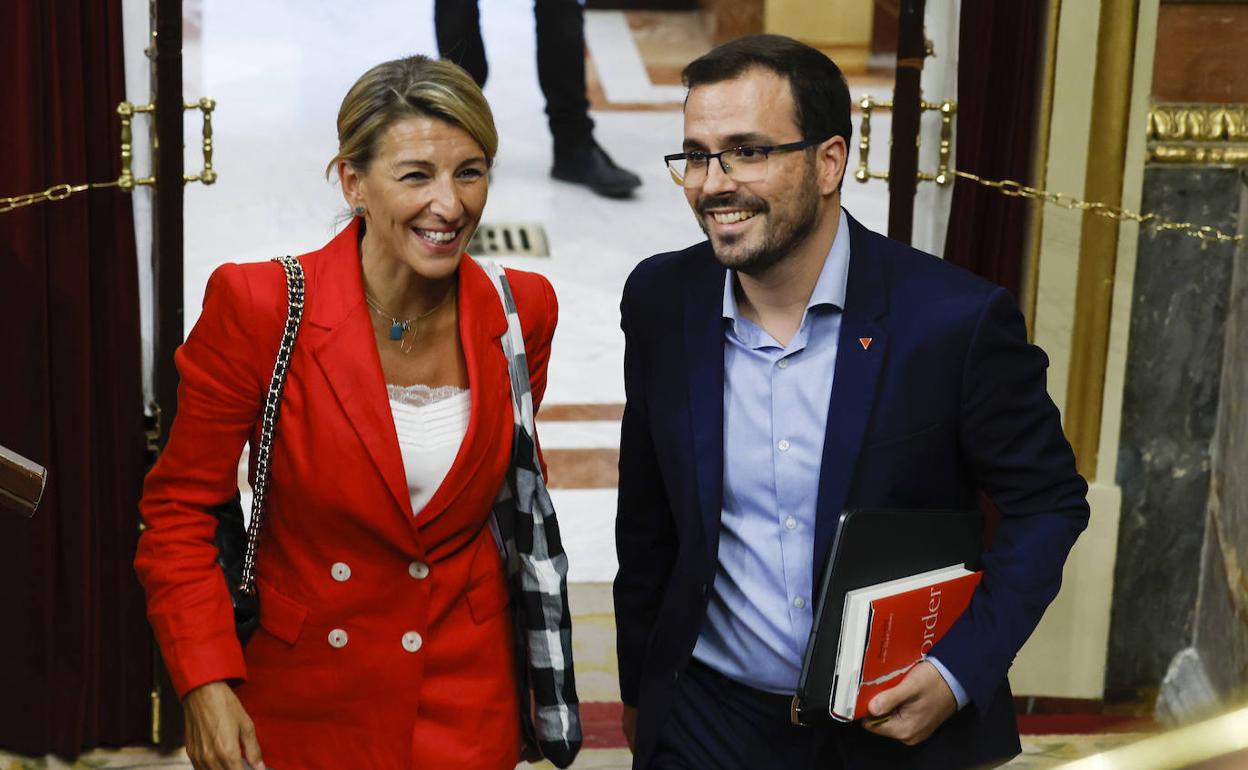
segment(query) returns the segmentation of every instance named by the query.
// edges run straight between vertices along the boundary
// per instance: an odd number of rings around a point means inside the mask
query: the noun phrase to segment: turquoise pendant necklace
[[[414,348],[414,344],[419,334],[420,322],[426,319],[446,304],[455,291],[453,285],[441,301],[431,309],[412,318],[399,318],[386,309],[372,296],[366,290],[365,295],[366,301],[370,308],[384,319],[388,319],[390,324],[388,336],[391,341],[399,342],[401,353],[410,353]]]

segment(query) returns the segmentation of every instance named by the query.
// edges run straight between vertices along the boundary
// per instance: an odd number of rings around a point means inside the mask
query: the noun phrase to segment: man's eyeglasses
[[[744,146],[731,148],[715,153],[696,150],[664,156],[670,174],[675,183],[686,188],[699,188],[706,180],[710,161],[717,159],[724,174],[738,183],[748,183],[760,181],[766,177],[768,156],[773,153],[796,151],[819,145],[827,139],[801,141],[773,146]]]

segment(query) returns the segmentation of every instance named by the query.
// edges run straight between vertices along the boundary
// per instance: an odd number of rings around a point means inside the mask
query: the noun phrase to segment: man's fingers
[[[873,716],[883,716],[895,710],[904,703],[912,699],[918,695],[918,688],[908,675],[899,684],[880,693],[872,699],[868,705],[868,711]]]
[[[890,713],[895,707],[895,703],[901,703],[900,699],[894,696],[894,691],[898,688],[893,688],[879,694],[870,701],[868,705],[868,711],[871,716],[876,717],[881,717]]]
[[[880,736],[892,739],[907,745],[915,745],[925,739],[930,732],[925,733],[921,723],[922,715],[913,708],[906,707],[895,712],[885,721],[874,726],[867,720],[863,722],[865,729]]]
[[[873,715],[890,714],[886,722],[874,723],[869,719],[863,720],[864,728],[873,733],[896,740],[907,745],[915,745],[925,740],[950,716],[956,711],[956,704],[951,691],[938,671],[929,663],[923,663],[911,670],[897,686],[878,695],[870,704],[869,710]]]
[[[930,732],[925,733],[924,729],[921,723],[921,715],[910,713],[899,717],[894,717],[889,724],[891,731],[886,735],[906,745],[914,745],[925,739]]]
[[[865,729],[879,735],[892,738],[898,738],[899,734],[904,728],[905,717],[898,709],[904,701],[896,692],[897,688],[892,688],[874,697],[868,707],[870,715],[863,719],[862,723]]]

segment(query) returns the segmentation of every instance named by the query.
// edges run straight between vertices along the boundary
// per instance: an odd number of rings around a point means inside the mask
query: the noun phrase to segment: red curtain
[[[147,738],[152,652],[141,593],[131,566],[138,526],[137,506],[145,464],[137,269],[129,194],[110,189],[79,193],[64,201],[43,203],[0,214],[0,443],[50,468],[49,483],[37,515],[29,521],[0,511],[0,612],[6,631],[0,638],[0,747],[25,754],[55,753],[70,759],[87,747],[140,743]],[[58,183],[114,180],[119,174],[117,105],[124,97],[121,0],[6,0],[0,4],[0,70],[3,74],[6,114],[0,122],[0,195],[34,192]]]
[[[1010,179],[1030,183],[1030,168],[1035,132],[1036,105],[1041,73],[1046,3],[1042,0],[963,0],[960,12],[958,64],[958,111],[956,119],[956,167],[990,179]],[[968,180],[956,180],[944,253],[945,259],[966,268],[1008,289],[1019,299],[1024,259],[1023,255],[1028,206],[1022,199],[1005,196]]]

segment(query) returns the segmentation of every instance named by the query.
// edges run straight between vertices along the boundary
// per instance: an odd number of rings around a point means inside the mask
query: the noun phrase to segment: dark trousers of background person
[[[764,692],[737,682],[691,659],[677,686],[678,690],[670,714],[660,733],[648,770],[839,770],[842,765],[829,731],[790,724],[791,696]]]
[[[590,140],[593,124],[588,114],[585,77],[585,50],[582,7],[577,0],[535,0],[538,78],[545,98],[551,133],[556,148],[568,148]],[[483,87],[489,73],[480,28],[477,0],[435,0],[435,29],[440,56],[459,64]]]

